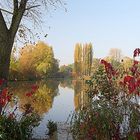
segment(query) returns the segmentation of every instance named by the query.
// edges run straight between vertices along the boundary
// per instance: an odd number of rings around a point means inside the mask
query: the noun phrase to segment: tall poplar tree
[[[84,75],[90,75],[91,73],[92,60],[93,56],[92,45],[91,43],[87,44],[84,44],[83,47],[83,64],[82,65],[83,69],[82,70]]]
[[[92,62],[93,54],[92,45],[90,42],[89,44],[85,44],[84,43],[83,48],[81,44],[77,44],[75,45],[74,60],[74,72],[75,72],[77,76],[86,75],[90,75],[91,73]]]
[[[92,65],[93,55],[92,44],[90,42],[87,47],[87,51],[88,55],[87,53],[88,59],[88,69],[87,74],[90,75],[91,73],[91,69]]]
[[[78,43],[75,45],[74,58],[74,71],[78,77],[79,75],[80,77],[82,70],[82,45]]]

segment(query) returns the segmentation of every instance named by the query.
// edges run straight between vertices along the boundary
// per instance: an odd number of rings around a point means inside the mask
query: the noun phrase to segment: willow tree
[[[78,77],[79,76],[80,76],[82,72],[82,45],[78,43],[75,45],[74,58],[74,71]]]
[[[0,78],[8,79],[10,61],[10,57],[12,49],[17,32],[19,31],[19,36],[21,37],[25,35],[26,35],[24,31],[27,30],[30,32],[32,29],[29,27],[32,27],[31,23],[32,24],[36,23],[38,26],[40,22],[41,24],[41,13],[43,12],[42,8],[48,8],[48,6],[56,6],[57,3],[62,4],[60,0],[10,0],[0,0]],[[29,24],[28,22],[30,18],[31,22]]]

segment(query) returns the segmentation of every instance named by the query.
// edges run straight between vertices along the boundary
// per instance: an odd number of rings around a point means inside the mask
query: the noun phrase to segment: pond
[[[19,114],[23,111],[20,107],[21,107],[26,104],[31,104],[34,109],[42,118],[40,125],[36,128],[35,127],[33,137],[38,139],[42,139],[48,137],[46,136],[47,130],[47,126],[48,120],[51,120],[58,123],[63,124],[66,122],[69,117],[73,112],[74,111],[76,111],[90,103],[91,99],[87,93],[85,91],[86,86],[85,85],[82,81],[70,80],[59,80],[55,79],[53,80],[42,81],[26,82],[13,82],[9,83],[10,92],[12,92],[19,100],[19,104],[18,102],[19,109],[16,111],[18,115]],[[35,102],[32,97],[29,97],[24,94],[28,93],[31,89],[31,86],[35,84],[39,86],[39,87],[37,91],[34,96]],[[130,102],[136,102],[139,106],[140,104],[140,97],[137,96],[136,98],[132,98]],[[10,104],[9,108],[14,108],[14,104]]]
[[[72,80],[74,81],[68,80],[63,81],[53,80],[49,80],[47,81],[25,82],[12,82],[9,84],[10,90],[10,92],[14,93],[19,100],[19,107],[23,106],[25,104],[30,103],[35,110],[41,115],[42,119],[41,123],[40,124],[34,131],[34,137],[37,138],[45,138],[46,136],[47,124],[48,120],[50,120],[62,123],[66,122],[70,114],[80,106],[81,102],[83,103],[84,95],[80,96],[79,95],[81,88],[81,84],[79,84],[79,82]],[[26,93],[30,91],[31,87],[34,83],[35,84],[39,86],[39,88],[36,94],[35,98],[38,100],[34,101],[36,102],[32,101],[32,97],[29,97],[25,96]],[[19,114],[22,113],[22,109],[17,110],[18,115]],[[13,107],[14,108],[15,107],[11,105],[11,107]]]

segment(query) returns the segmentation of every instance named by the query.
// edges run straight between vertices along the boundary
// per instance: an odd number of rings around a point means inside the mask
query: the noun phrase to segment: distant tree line
[[[69,65],[64,65],[60,66],[59,71],[59,73],[60,77],[65,78],[71,78],[73,74],[73,64],[67,64]]]
[[[70,78],[74,77],[91,76],[95,74],[98,69],[100,65],[100,59],[96,58],[93,58],[93,48],[91,43],[87,44],[82,44],[78,43],[75,45],[74,58],[74,63],[72,64],[63,65],[59,67],[59,63],[57,59],[54,57],[54,53],[52,48],[53,47],[41,41],[38,42],[38,43],[34,45],[30,44],[26,45],[20,49],[18,53],[17,53],[16,49],[13,49],[13,51],[11,55],[10,68],[10,72],[9,79],[14,80],[14,79],[23,80],[29,80],[49,78]],[[132,63],[132,59],[127,57],[122,57],[121,50],[115,48],[111,48],[108,56],[104,58],[107,61],[112,64],[115,69],[116,69],[120,68],[121,70],[125,69],[126,73],[129,67]]]

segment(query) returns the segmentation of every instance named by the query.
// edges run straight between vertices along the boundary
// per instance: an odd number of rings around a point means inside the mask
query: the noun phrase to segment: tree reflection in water
[[[12,93],[14,93],[19,100],[19,104],[20,112],[22,112],[22,108],[20,108],[21,107],[25,104],[31,104],[35,111],[41,115],[44,115],[42,114],[46,113],[52,108],[54,97],[57,96],[58,90],[58,86],[59,82],[58,81],[54,81],[50,80],[49,81],[45,81],[29,82],[21,82],[9,83],[10,91]],[[35,84],[39,86],[39,87],[36,93],[29,97],[24,95],[27,93],[31,90],[31,86]],[[12,103],[11,106],[12,108]]]
[[[91,101],[91,97],[90,99],[89,96],[86,91],[88,87],[87,86],[83,80],[75,80],[73,81],[74,89],[74,99],[75,109],[76,111],[83,108],[88,105],[89,105]]]

